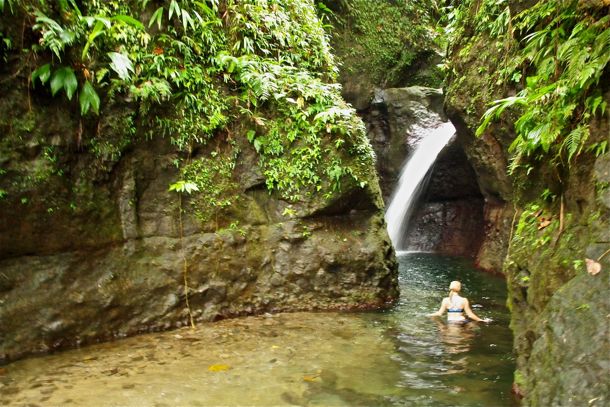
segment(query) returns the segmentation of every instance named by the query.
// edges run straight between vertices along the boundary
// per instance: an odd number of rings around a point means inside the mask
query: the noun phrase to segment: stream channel
[[[514,362],[511,351],[512,335],[508,327],[509,313],[505,306],[506,288],[502,278],[474,270],[469,261],[423,253],[403,253],[398,256],[400,268],[401,299],[392,309],[378,312],[343,313],[294,313],[256,316],[198,324],[195,330],[185,328],[168,332],[150,334],[19,361],[0,368],[0,405],[21,406],[324,406],[516,406],[510,392]],[[495,320],[490,324],[448,325],[444,320],[425,316],[438,308],[450,282],[455,279],[462,280],[464,295],[470,299],[475,314]]]

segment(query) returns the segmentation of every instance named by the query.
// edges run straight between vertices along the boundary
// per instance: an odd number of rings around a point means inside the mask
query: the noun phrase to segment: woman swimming
[[[449,296],[443,299],[439,311],[428,315],[431,316],[442,316],[445,311],[447,311],[447,318],[448,322],[467,322],[468,320],[472,320],[482,322],[491,322],[491,319],[481,319],[471,310],[468,299],[459,295],[461,288],[461,283],[458,281],[451,281],[449,288]],[[464,312],[467,315],[468,319],[464,316]]]

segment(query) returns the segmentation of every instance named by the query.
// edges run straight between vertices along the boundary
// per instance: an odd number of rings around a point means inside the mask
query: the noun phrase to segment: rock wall
[[[494,75],[501,60],[510,60],[514,55],[501,55],[491,44],[501,44],[498,39],[474,30],[474,14],[477,9],[473,6],[451,53],[450,62],[453,74],[448,78],[446,111],[458,131],[458,139],[472,165],[485,200],[484,213],[486,232],[477,260],[482,267],[503,271],[507,277],[517,366],[514,390],[525,398],[523,404],[534,406],[565,405],[605,405],[608,401],[607,375],[610,351],[608,335],[610,303],[607,293],[610,264],[607,251],[610,247],[610,208],[608,197],[610,158],[608,152],[597,156],[590,151],[583,151],[568,168],[560,168],[549,160],[533,161],[526,175],[516,173],[508,176],[509,146],[515,138],[513,117],[506,114],[479,137],[473,135],[491,101],[513,95],[517,91],[510,86],[498,83]],[[591,120],[590,143],[609,141],[610,124],[607,113]],[[533,2],[509,1],[510,15],[514,15]],[[610,103],[607,81],[601,81],[605,102]],[[585,266],[598,261],[602,271],[595,275],[595,268]]]
[[[55,146],[66,165],[65,172],[23,192],[20,196],[6,197],[0,203],[0,362],[26,355],[144,332],[181,326],[188,323],[184,278],[189,286],[189,302],[196,322],[254,313],[303,310],[383,308],[398,296],[396,266],[383,219],[382,202],[372,169],[369,188],[346,190],[327,206],[308,200],[293,205],[267,192],[256,164],[256,154],[248,142],[243,143],[235,180],[239,181],[239,199],[229,214],[223,214],[219,228],[204,226],[194,216],[188,200],[182,203],[184,238],[180,238],[179,196],[167,189],[179,171],[172,164],[174,151],[168,140],[160,138],[136,144],[106,171],[94,169],[94,157],[67,144]],[[31,121],[31,131],[48,139],[74,131],[79,126],[58,105],[50,105],[58,120],[46,109],[39,109]],[[21,166],[42,167],[47,165],[43,147],[32,142],[2,158],[6,169]],[[19,103],[12,102],[1,114],[3,125],[19,123],[6,110],[19,111]],[[17,182],[8,173],[3,182]]]
[[[426,191],[412,216],[408,234],[405,242],[407,250],[430,251],[450,255],[474,258],[480,248],[485,229],[483,208],[484,201],[478,186],[476,176],[459,143],[453,142],[442,151],[431,171]]]
[[[430,173],[427,186],[411,217],[409,229],[405,242],[407,250],[431,251],[451,255],[473,257],[478,252],[484,228],[483,219],[483,198],[479,190],[476,176],[462,149],[460,144],[453,142],[442,151]],[[419,141],[426,136],[428,128],[437,126],[442,122],[447,120],[443,107],[444,98],[440,90],[425,87],[413,86],[413,87],[378,90],[368,109],[362,112],[370,139],[378,157],[377,168],[385,201],[388,203],[395,188],[403,165]]]
[[[448,119],[444,111],[442,92],[434,88],[441,86],[443,75],[440,66],[443,61],[443,55],[434,39],[435,25],[440,17],[440,11],[435,3],[398,2],[387,0],[373,2],[362,0],[351,0],[339,2],[325,2],[335,14],[331,42],[341,64],[339,79],[343,86],[342,95],[361,115],[367,126],[368,136],[378,157],[377,165],[384,201],[388,203],[395,188],[404,162],[424,135],[427,127],[433,127]],[[410,250],[423,250],[461,256],[473,257],[479,252],[481,237],[486,230],[483,221],[483,199],[470,164],[464,157],[459,144],[441,153],[436,165],[429,178],[432,186],[422,198],[411,219],[410,237],[406,239]]]
[[[440,87],[443,75],[439,66],[443,58],[435,41],[434,26],[440,15],[436,4],[432,2],[399,2],[391,0],[378,0],[374,2],[367,0],[326,1],[325,4],[336,14],[328,20],[333,24],[331,43],[341,65],[339,81],[343,84],[343,96],[358,110],[368,109],[377,89],[385,89],[412,86]]]
[[[0,363],[36,353],[189,324],[254,313],[305,310],[348,310],[386,307],[398,297],[397,264],[385,228],[381,193],[362,124],[338,96],[338,88],[328,84],[335,71],[324,32],[309,1],[294,1],[282,6],[270,5],[268,10],[227,1],[202,29],[220,30],[214,34],[215,46],[236,50],[231,41],[241,39],[224,33],[237,29],[231,13],[237,13],[245,24],[247,12],[273,15],[292,29],[315,48],[296,50],[273,32],[264,41],[280,54],[302,51],[304,59],[276,68],[310,79],[306,96],[294,89],[276,98],[269,102],[259,95],[256,120],[237,109],[242,92],[249,92],[234,68],[215,67],[214,75],[202,74],[199,56],[217,50],[203,49],[196,40],[184,44],[181,30],[169,30],[166,36],[180,35],[178,50],[155,45],[134,48],[152,59],[178,52],[164,61],[175,61],[188,80],[170,84],[173,66],[165,65],[166,78],[150,77],[167,88],[165,96],[141,102],[141,90],[153,85],[150,78],[132,78],[128,85],[111,72],[95,83],[101,100],[100,114],[83,114],[78,102],[32,81],[30,74],[40,60],[58,62],[48,49],[37,49],[43,42],[40,32],[13,22],[35,23],[34,7],[20,3],[0,14],[0,33],[20,39],[18,46],[0,49],[0,235]],[[109,44],[98,41],[88,52],[100,58],[87,67],[78,64],[88,38],[75,13],[59,12],[76,4],[42,4],[48,14],[76,32],[83,43],[67,44],[60,71],[54,64],[52,72],[71,72],[80,82],[91,80],[91,69],[101,69],[108,56],[129,35],[116,35]],[[137,29],[124,14],[131,3],[78,2],[94,14],[98,6],[124,10],[114,22],[127,24],[124,30]],[[205,99],[198,113],[179,111],[184,95],[195,99],[213,95],[216,99]],[[208,105],[225,106],[216,127],[201,118]],[[321,155],[316,167],[299,168],[296,151]],[[298,186],[306,169],[309,183],[296,193],[287,184],[283,195],[274,184],[287,180]],[[286,115],[290,108],[305,109],[316,102],[316,112],[299,113],[300,128]],[[271,180],[266,171],[273,171],[277,162],[294,172]],[[318,133],[312,134],[319,108],[329,115]],[[236,56],[263,64],[257,55],[240,53]],[[161,34],[154,25],[149,32],[139,33],[146,39]],[[272,128],[273,153],[265,149]],[[167,188],[185,183],[181,194]],[[134,76],[147,67],[134,63]],[[328,59],[309,64],[308,57],[315,59],[320,55]],[[133,18],[151,19],[136,13]]]

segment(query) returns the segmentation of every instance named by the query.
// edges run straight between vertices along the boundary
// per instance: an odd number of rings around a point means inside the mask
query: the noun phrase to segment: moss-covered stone
[[[195,322],[261,312],[385,307],[397,298],[397,264],[385,229],[382,200],[369,143],[364,134],[362,123],[340,97],[338,86],[327,82],[333,78],[334,67],[326,39],[311,2],[297,0],[281,5],[223,2],[213,25],[219,47],[227,37],[239,42],[236,23],[225,12],[245,15],[264,26],[270,12],[300,46],[286,46],[281,28],[261,28],[268,46],[291,57],[284,65],[251,52],[237,53],[252,66],[276,69],[277,97],[254,95],[251,83],[237,75],[236,67],[224,69],[216,56],[214,78],[202,71],[204,49],[193,40],[182,55],[176,49],[151,47],[145,58],[180,54],[176,65],[165,68],[204,82],[185,90],[177,81],[173,100],[142,101],[142,93],[159,78],[146,78],[129,89],[114,78],[105,89],[98,88],[104,103],[99,116],[82,116],[68,100],[52,97],[41,85],[32,90],[28,69],[18,69],[32,62],[12,52],[9,64],[0,67],[0,254],[0,362],[34,353],[187,324],[191,315]],[[104,13],[131,8],[131,3],[84,2],[86,6]],[[199,191],[177,193],[167,189],[178,182],[193,183]],[[184,95],[197,100],[204,110],[185,113]],[[232,116],[212,117],[207,108],[229,109]],[[43,3],[51,17],[70,18]],[[109,41],[128,39],[121,46],[130,47],[131,37],[102,38]],[[304,161],[309,172],[291,177]],[[0,31],[5,32],[7,17],[0,14]],[[67,62],[76,54],[74,48],[65,57]],[[140,61],[139,72],[150,68]],[[24,39],[37,45],[38,37]],[[238,109],[242,97],[249,100]],[[95,43],[101,49],[109,44]]]
[[[340,81],[343,85],[343,95],[357,110],[366,109],[373,98],[374,88],[393,88],[417,85],[437,88],[441,86],[443,75],[438,65],[443,61],[437,46],[434,42],[434,27],[438,12],[434,3],[400,2],[383,0],[372,2],[365,0],[348,0],[339,2],[326,2],[336,15],[330,19],[333,23],[332,44],[340,63]]]
[[[607,338],[608,298],[602,293],[607,287],[607,274],[610,264],[603,251],[610,249],[610,219],[604,193],[607,174],[608,153],[597,155],[585,150],[568,166],[557,165],[550,159],[527,161],[528,170],[509,173],[507,167],[511,157],[509,146],[516,136],[513,129],[515,117],[506,114],[502,120],[494,123],[478,138],[473,135],[483,114],[491,101],[514,95],[518,84],[508,85],[498,79],[497,70],[519,50],[517,45],[490,35],[489,31],[475,30],[475,14],[478,9],[473,6],[468,12],[450,58],[452,73],[447,84],[447,113],[458,129],[458,136],[473,166],[486,201],[486,220],[489,230],[479,258],[496,270],[503,269],[507,279],[517,362],[515,381],[517,391],[525,397],[525,404],[534,406],[591,404],[600,405],[607,403],[608,391],[603,379],[607,375],[609,348]],[[610,125],[607,113],[589,121],[591,132],[589,141],[593,146],[608,140]],[[586,273],[585,259],[600,262],[602,270],[596,277]],[[511,15],[532,6],[532,2],[510,1],[508,5]],[[604,100],[610,103],[610,94],[604,86]]]

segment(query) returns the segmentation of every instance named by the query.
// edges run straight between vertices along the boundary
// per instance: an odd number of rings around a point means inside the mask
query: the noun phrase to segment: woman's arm
[[[470,302],[466,299],[465,298],[464,305],[464,310],[468,317],[473,320],[476,321],[482,322],[483,320],[476,315],[471,309],[469,303]]]
[[[446,311],[447,307],[447,303],[446,298],[442,300],[441,305],[438,311],[434,313],[427,315],[430,316],[442,316],[445,311]]]

